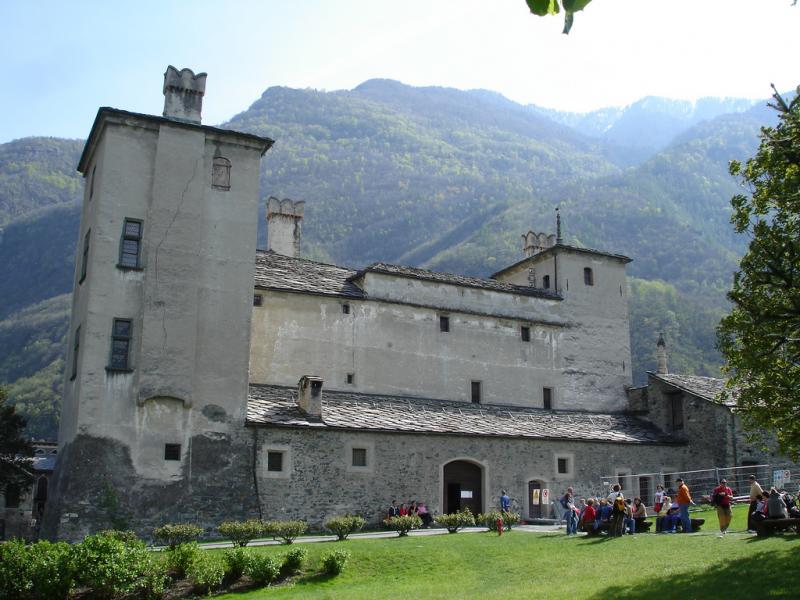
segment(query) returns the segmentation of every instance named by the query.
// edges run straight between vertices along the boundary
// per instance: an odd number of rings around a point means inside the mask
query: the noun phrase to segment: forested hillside
[[[520,235],[529,229],[552,231],[555,206],[561,207],[567,242],[627,254],[635,260],[629,267],[634,373],[638,382],[655,364],[655,340],[659,331],[667,333],[672,371],[719,376],[720,359],[714,348],[714,326],[726,309],[724,295],[744,242],[734,237],[728,224],[729,200],[737,188],[727,173],[728,160],[747,158],[756,149],[758,129],[769,114],[758,105],[746,111],[749,101],[707,101],[702,116],[664,99],[648,99],[644,105],[611,109],[584,118],[518,105],[493,92],[411,87],[389,80],[371,80],[350,91],[328,92],[271,87],[249,108],[224,126],[270,136],[277,141],[263,162],[262,194],[307,200],[302,249],[304,255],[355,267],[378,260],[485,276],[521,258]],[[83,142],[32,137],[0,145],[0,381],[10,385],[10,396],[30,418],[30,433],[43,437],[54,436],[79,217],[80,179],[74,171]],[[259,237],[261,247],[266,239],[262,209]]]

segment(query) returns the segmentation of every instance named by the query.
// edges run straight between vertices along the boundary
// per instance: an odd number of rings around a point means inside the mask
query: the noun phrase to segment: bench
[[[800,534],[800,518],[785,518],[769,519],[770,518],[760,521],[755,521],[754,524],[756,531],[758,537],[767,537],[777,531],[784,531],[794,529],[796,533]]]

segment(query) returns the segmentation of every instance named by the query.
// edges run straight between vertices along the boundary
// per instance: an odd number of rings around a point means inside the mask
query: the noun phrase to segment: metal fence
[[[652,506],[656,485],[663,485],[668,495],[674,498],[677,487],[676,480],[681,477],[688,487],[695,501],[699,503],[702,496],[710,495],[712,491],[719,483],[720,479],[725,478],[736,496],[748,496],[750,488],[749,475],[755,475],[762,488],[768,489],[773,486],[794,493],[800,492],[800,463],[765,464],[734,467],[716,467],[707,469],[656,473],[633,473],[620,471],[612,475],[605,476],[596,485],[597,489],[593,491],[597,495],[608,495],[611,486],[618,482],[622,488],[623,494],[627,497],[639,496],[647,506]]]

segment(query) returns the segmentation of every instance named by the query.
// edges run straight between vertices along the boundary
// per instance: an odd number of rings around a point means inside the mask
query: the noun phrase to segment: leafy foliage
[[[233,547],[235,548],[225,550],[223,554],[223,559],[225,575],[225,580],[229,582],[234,582],[239,580],[245,572],[249,563],[250,557],[248,550],[243,547]]]
[[[282,576],[290,576],[299,573],[308,555],[308,551],[304,548],[294,548],[287,553],[283,558],[280,571]]]
[[[366,522],[362,517],[353,515],[346,515],[332,518],[325,523],[326,528],[336,534],[339,541],[345,541],[349,535],[362,529]]]
[[[416,515],[403,515],[388,518],[384,522],[387,527],[392,530],[397,531],[400,537],[407,536],[409,531],[415,529],[419,529],[422,525],[422,519]]]
[[[323,568],[325,573],[332,576],[338,576],[343,570],[351,555],[347,550],[335,550],[323,556]]]
[[[437,515],[434,519],[437,524],[446,528],[449,533],[456,533],[458,530],[468,526],[475,526],[475,518],[468,507],[461,511],[447,514]]]
[[[218,526],[218,531],[227,539],[231,540],[234,546],[245,547],[251,540],[260,536],[264,529],[264,525],[258,520],[249,520],[244,522],[224,522]]]
[[[199,589],[209,594],[213,591],[221,586],[225,575],[225,566],[218,556],[214,553],[200,551],[188,567],[186,575],[195,585]]]
[[[185,578],[189,569],[197,557],[203,552],[198,543],[193,541],[180,543],[169,547],[165,552],[165,563],[171,575],[177,579]]]
[[[559,13],[562,5],[565,12],[565,23],[563,33],[568,34],[572,26],[574,17],[574,13],[584,9],[592,0],[561,0],[561,5],[558,0],[525,0],[532,13],[538,16],[554,15]]]
[[[22,436],[25,425],[24,419],[16,414],[15,407],[8,405],[6,391],[0,386],[0,492],[4,492],[8,488],[12,487],[21,490],[28,486],[32,478],[31,474],[33,449],[29,442]]]
[[[305,521],[289,520],[287,521],[267,521],[263,523],[263,531],[266,536],[280,539],[284,544],[292,544],[294,540],[305,532],[307,528],[307,524]]]
[[[728,363],[730,393],[736,397],[738,411],[750,428],[775,433],[782,450],[796,458],[800,455],[800,88],[788,104],[776,91],[773,105],[779,115],[778,126],[763,128],[758,153],[744,164],[731,162],[731,175],[740,176],[752,193],[735,195],[731,201],[734,210],[731,220],[737,233],[747,234],[751,241],[734,279],[728,298],[734,303],[732,313],[721,321],[719,329],[719,346]]]
[[[492,510],[486,513],[482,513],[476,516],[476,523],[482,524],[490,529],[490,531],[497,531],[497,524],[498,520],[502,520],[504,529],[511,530],[513,526],[520,522],[520,514],[512,511],[506,511]]]
[[[258,585],[263,586],[268,585],[277,579],[280,573],[281,568],[281,564],[275,557],[265,554],[252,554],[246,570],[249,577]]]
[[[166,524],[154,529],[153,536],[155,540],[170,548],[174,548],[178,545],[197,540],[203,532],[202,528],[192,524]]]

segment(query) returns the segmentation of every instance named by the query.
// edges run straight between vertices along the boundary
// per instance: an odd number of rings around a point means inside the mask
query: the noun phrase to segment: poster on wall
[[[473,492],[470,490],[461,490],[460,494],[460,498],[463,499],[472,499],[473,497]]]
[[[532,504],[537,505],[540,503],[540,489],[533,489],[532,492]]]

